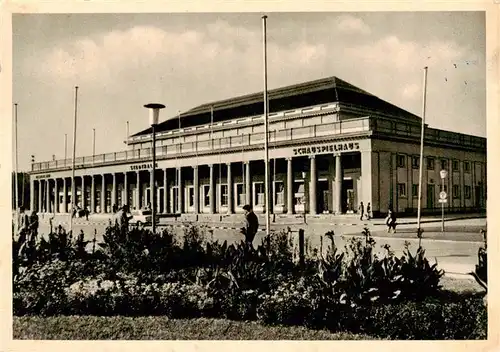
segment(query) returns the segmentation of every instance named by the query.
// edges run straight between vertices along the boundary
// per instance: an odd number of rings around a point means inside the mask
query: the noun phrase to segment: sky
[[[142,105],[158,101],[168,106],[161,112],[160,121],[170,118],[183,111],[208,102],[263,91],[262,26],[260,13],[179,13],[174,14],[13,14],[13,101],[18,104],[18,130],[19,170],[29,170],[31,155],[38,161],[64,158],[64,134],[68,135],[68,158],[72,152],[75,86],[78,86],[77,156],[92,155],[92,129],[96,128],[96,154],[125,150],[126,121],[132,134],[148,127],[148,113]],[[336,12],[304,13],[269,13],[267,23],[268,63],[268,89],[331,76],[336,76],[391,103],[420,116],[422,108],[423,67],[428,65],[426,122],[431,127],[486,137],[486,91],[485,16],[483,12],[370,12],[342,13]]]

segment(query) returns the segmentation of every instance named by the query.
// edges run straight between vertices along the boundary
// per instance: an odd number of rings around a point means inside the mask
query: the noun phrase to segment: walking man
[[[361,201],[358,209],[360,214],[360,220],[363,220],[364,212],[364,206],[362,201]]]
[[[366,214],[367,220],[370,220],[371,218],[371,205],[369,201],[366,208]]]
[[[243,208],[245,212],[245,226],[241,229],[243,234],[245,235],[245,242],[250,245],[252,245],[254,239],[259,226],[258,219],[251,206],[247,204]]]

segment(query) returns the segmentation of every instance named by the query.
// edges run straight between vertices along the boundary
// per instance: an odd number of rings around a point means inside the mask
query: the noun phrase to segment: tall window
[[[453,198],[460,198],[460,186],[458,185],[453,185],[453,189],[452,192]]]
[[[255,204],[258,205],[264,205],[264,183],[262,182],[255,182],[254,185],[254,194]]]
[[[404,155],[397,155],[397,164],[398,168],[405,168],[406,166],[406,156]]]
[[[435,159],[433,158],[428,157],[427,160],[427,169],[430,170],[434,170],[435,164]]]
[[[441,170],[447,170],[448,168],[448,164],[447,160],[443,160],[445,159],[441,160]]]
[[[284,185],[282,181],[275,181],[274,185],[275,187],[275,204],[278,205],[284,205]]]
[[[220,184],[221,202],[221,206],[225,206],[224,207],[228,206],[228,188],[227,184],[222,184],[221,186]]]
[[[412,168],[417,169],[419,168],[420,160],[418,156],[412,156]]]
[[[399,197],[405,197],[407,196],[406,191],[406,184],[404,183],[398,183],[398,191]]]
[[[418,197],[418,184],[412,184],[412,197]]]
[[[459,171],[459,161],[457,160],[453,160],[452,165],[453,172],[454,171]]]
[[[471,167],[470,162],[466,161],[464,163],[464,172],[469,172],[471,171]]]
[[[471,197],[471,186],[467,185],[465,185],[464,188],[464,198],[466,199],[470,199]]]
[[[241,207],[245,205],[246,201],[245,189],[244,184],[240,183],[238,184],[236,184],[236,200],[237,204],[235,204],[239,207]]]

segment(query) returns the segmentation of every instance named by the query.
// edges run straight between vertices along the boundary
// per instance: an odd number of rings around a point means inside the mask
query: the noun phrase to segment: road
[[[482,243],[482,237],[479,233],[480,229],[485,228],[485,219],[453,221],[446,224],[446,233],[441,233],[441,226],[440,222],[423,223],[424,233],[422,244],[431,263],[438,262],[438,266],[443,269],[449,274],[455,274],[462,275],[472,271],[477,261],[477,252]],[[329,224],[295,224],[290,226],[292,230],[292,235],[296,241],[298,228],[305,229],[306,241],[310,249],[320,247],[322,235],[331,230],[335,230],[335,243],[338,248],[343,248],[350,238],[360,235],[364,224],[355,225],[341,225],[333,226]],[[385,227],[375,224],[370,224],[369,227],[372,235],[376,241],[376,251],[381,254],[386,251],[381,247],[388,243],[398,257],[403,254],[405,241],[410,243],[410,250],[414,253],[418,246],[418,240],[415,235],[416,224],[404,224],[399,226],[396,234],[387,234]],[[96,231],[96,240],[100,242],[108,222],[106,220],[100,221],[90,221],[75,219],[73,227],[75,233],[83,231],[87,240],[92,240]],[[212,224],[212,233],[206,231],[207,237],[222,241],[226,240],[230,243],[238,242],[243,238],[238,231],[239,226],[234,224],[230,225]],[[182,222],[173,222],[169,228],[174,230],[179,235],[183,233]],[[39,232],[45,234],[49,232],[49,225],[47,220],[41,219]],[[264,232],[259,232],[253,244],[260,244],[264,237]],[[273,225],[271,229],[284,230],[289,226],[283,225]],[[324,250],[329,243],[328,239],[323,238]]]

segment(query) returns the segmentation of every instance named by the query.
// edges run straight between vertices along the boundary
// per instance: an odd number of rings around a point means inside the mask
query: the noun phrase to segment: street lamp
[[[144,107],[150,109],[149,114],[149,120],[152,130],[152,170],[150,180],[150,186],[152,217],[152,230],[155,234],[156,224],[156,199],[155,195],[156,193],[155,180],[156,158],[156,143],[155,128],[158,124],[159,116],[159,110],[165,108],[165,105],[156,103],[149,103],[151,104],[144,105]]]
[[[444,181],[447,176],[448,171],[444,169],[440,171],[440,176],[442,181],[442,185],[440,195],[440,200],[442,208],[442,232],[446,231],[445,230],[444,225],[444,205],[446,201],[447,195],[444,189]]]

